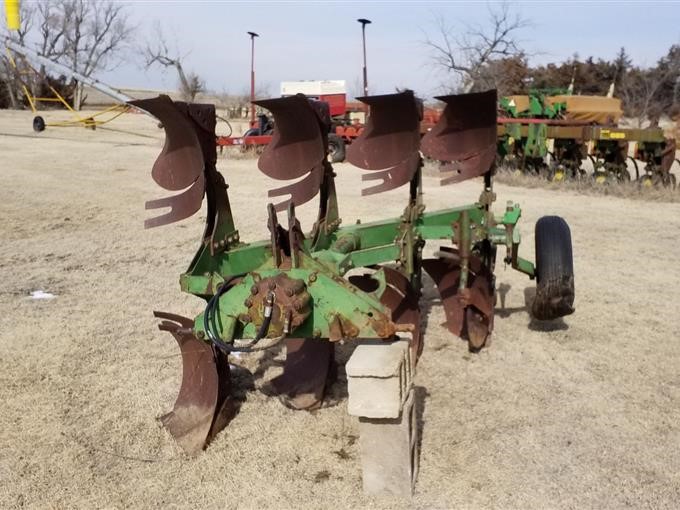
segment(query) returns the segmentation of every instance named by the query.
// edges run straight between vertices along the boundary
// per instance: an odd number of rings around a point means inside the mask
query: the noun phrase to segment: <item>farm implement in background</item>
[[[186,272],[179,277],[182,290],[206,300],[205,311],[193,319],[158,311],[159,329],[170,332],[179,344],[183,361],[183,379],[174,409],[161,420],[187,454],[198,454],[231,419],[239,406],[230,393],[229,356],[285,346],[286,356],[283,373],[270,382],[282,401],[293,409],[318,409],[335,373],[334,352],[337,343],[357,344],[347,365],[349,413],[359,419],[364,490],[370,493],[411,494],[418,471],[417,426],[412,378],[424,345],[419,302],[423,269],[428,273],[439,290],[446,318],[444,328],[466,341],[471,352],[483,348],[494,327],[496,250],[504,249],[503,262],[538,282],[533,314],[539,319],[553,319],[573,313],[574,285],[570,232],[565,220],[554,216],[543,217],[536,223],[536,265],[520,256],[519,205],[510,201],[500,214],[494,213],[493,173],[496,156],[496,92],[440,97],[446,106],[437,124],[421,139],[422,103],[410,92],[359,98],[369,112],[365,128],[346,151],[349,162],[365,171],[363,196],[403,187],[404,212],[400,217],[342,226],[332,166],[327,157],[331,119],[328,104],[298,95],[255,102],[272,113],[275,121],[272,137],[257,164],[265,175],[285,182],[268,193],[277,200],[262,211],[270,233],[268,240],[243,243],[232,216],[225,177],[216,170],[215,107],[171,101],[167,96],[130,102],[158,118],[166,129],[167,143],[153,166],[152,177],[163,188],[180,193],[146,203],[147,209],[169,208],[169,212],[145,221],[148,228],[185,219],[200,210],[204,195],[207,201],[207,221],[201,244]],[[484,184],[478,202],[425,213],[421,176],[422,160],[420,153],[442,162],[442,185],[479,177]],[[307,232],[296,216],[296,207],[317,197],[319,202],[317,219]],[[423,249],[428,242],[442,244],[434,258],[423,259]]]
[[[527,96],[513,96],[502,98],[499,105],[501,115],[498,120],[498,147],[499,161],[517,171],[544,174],[551,180],[560,181],[569,178],[581,178],[588,175],[582,163],[587,159],[591,161],[593,169],[591,176],[598,183],[631,181],[631,176],[628,167],[628,161],[632,163],[635,179],[643,186],[659,185],[676,188],[676,177],[671,172],[675,157],[676,143],[674,139],[665,137],[663,130],[657,126],[640,129],[619,127],[618,123],[622,115],[621,101],[617,98],[593,96],[551,95],[544,93],[531,93]]]
[[[288,97],[298,94],[303,94],[310,99],[316,100],[327,104],[331,120],[328,138],[328,158],[330,162],[335,163],[345,161],[348,146],[360,136],[365,126],[366,116],[366,104],[359,102],[347,102],[345,80],[324,80],[322,81],[294,81],[281,83],[281,97]],[[218,136],[216,142],[221,151],[223,147],[261,148],[271,142],[274,126],[273,119],[261,112],[256,120],[252,121],[249,129],[241,136]],[[420,126],[421,136],[434,126],[439,118],[440,112],[431,108],[424,108]]]
[[[35,115],[33,119],[33,130],[40,133],[47,127],[69,127],[80,126],[93,129],[110,122],[133,109],[126,103],[134,99],[129,96],[93,78],[87,77],[57,62],[51,60],[28,48],[5,37],[4,43],[7,49],[10,63],[15,69],[19,69],[16,58],[10,53],[13,52],[22,57],[22,71],[19,76],[29,73],[38,74],[29,62],[29,61],[42,66],[68,78],[74,79],[97,90],[110,97],[120,103],[85,117],[77,112],[59,92],[51,85],[47,84],[47,89],[51,96],[42,97],[34,96],[30,91],[28,86],[22,82],[22,89],[32,111]],[[40,103],[57,104],[61,105],[72,114],[72,118],[68,120],[56,121],[46,121],[37,108]]]

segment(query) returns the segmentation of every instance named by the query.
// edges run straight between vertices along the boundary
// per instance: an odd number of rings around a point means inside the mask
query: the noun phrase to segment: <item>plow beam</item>
[[[193,123],[187,115],[187,105],[183,103],[174,103],[168,96],[162,95],[156,98],[132,101],[129,104],[149,113],[158,119],[162,124],[166,133],[165,143],[161,153],[153,165],[152,176],[155,182],[164,189],[172,191],[184,190],[181,194],[146,202],[145,206],[147,210],[170,207],[170,212],[144,221],[145,228],[151,228],[175,222],[190,217],[200,209],[205,191],[205,182],[204,169],[206,163],[201,145]]]
[[[253,103],[270,111],[274,118],[275,126],[272,140],[266,147],[258,161],[258,167],[266,176],[279,180],[289,180],[303,178],[292,184],[269,190],[268,197],[276,197],[290,195],[290,198],[274,205],[277,211],[285,210],[290,202],[297,206],[314,198],[319,192],[323,176],[327,142],[327,134],[330,123],[327,104],[309,101],[304,95],[299,94],[294,96],[256,101]]]
[[[400,93],[357,98],[370,107],[370,111],[366,125],[360,136],[347,148],[347,160],[353,165],[365,170],[376,171],[375,173],[362,176],[362,181],[383,180],[379,184],[362,190],[362,195],[370,195],[397,188],[411,181],[420,164],[419,146],[420,142],[420,121],[422,117],[422,104],[416,98],[411,90]]]
[[[478,93],[442,96],[436,98],[446,103],[445,108],[439,121],[423,138],[421,144],[422,151],[427,157],[444,162],[441,168],[442,174],[441,185],[459,182],[485,174],[491,169],[496,157],[497,128],[496,117],[496,90]]]
[[[162,423],[186,453],[193,456],[203,450],[214,436],[226,426],[235,413],[236,409],[230,396],[230,371],[226,355],[195,337],[192,331],[194,323],[191,319],[163,312],[154,312],[155,317],[162,319],[158,329],[170,332],[177,341],[182,355],[183,375],[180,390],[172,411],[160,417]]]

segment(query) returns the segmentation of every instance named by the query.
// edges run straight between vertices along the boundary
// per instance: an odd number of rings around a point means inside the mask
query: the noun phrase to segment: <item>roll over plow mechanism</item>
[[[495,264],[498,247],[505,249],[504,262],[538,282],[533,309],[538,319],[550,320],[573,312],[574,288],[570,232],[565,221],[552,215],[540,219],[536,228],[536,265],[519,256],[519,205],[510,202],[499,216],[492,211],[496,131],[496,91],[441,97],[446,107],[438,123],[421,139],[419,128],[423,103],[410,91],[398,93],[360,98],[370,110],[366,128],[348,149],[348,161],[366,172],[363,181],[379,180],[361,194],[374,194],[404,186],[404,212],[399,218],[341,226],[332,166],[325,157],[330,121],[327,105],[299,95],[256,102],[272,112],[276,124],[273,139],[259,159],[258,168],[270,178],[292,182],[269,192],[269,197],[284,197],[261,212],[270,233],[265,241],[242,243],[231,213],[225,178],[216,170],[215,115],[214,106],[174,102],[166,96],[131,103],[157,117],[166,129],[166,144],[152,169],[152,178],[163,188],[181,193],[147,203],[147,208],[171,207],[169,213],[146,221],[147,228],[182,220],[200,209],[204,196],[207,201],[207,222],[199,249],[180,280],[182,290],[206,300],[205,310],[193,319],[156,311],[160,329],[171,333],[181,348],[184,374],[179,395],[172,411],[161,420],[186,453],[197,455],[228,422],[237,409],[230,394],[229,355],[286,346],[284,372],[270,382],[284,404],[294,409],[318,409],[335,373],[334,349],[338,342],[354,342],[358,345],[347,365],[350,413],[359,417],[362,438],[361,447],[365,491],[410,493],[416,478],[417,460],[411,379],[424,346],[419,303],[422,269],[435,281],[446,316],[445,328],[467,341],[471,352],[483,348],[494,327]],[[476,203],[425,213],[422,175],[423,155],[441,162],[443,185],[480,177],[484,187]],[[375,438],[407,434],[393,444],[403,445],[404,465],[375,469],[381,449],[372,446]],[[306,231],[296,217],[295,207],[319,197],[317,220]],[[434,259],[422,259],[423,249],[429,240],[441,244]]]

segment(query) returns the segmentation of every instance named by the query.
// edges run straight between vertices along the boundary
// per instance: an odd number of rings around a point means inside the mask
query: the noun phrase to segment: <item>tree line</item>
[[[673,116],[680,115],[680,44],[672,45],[664,56],[653,67],[645,68],[634,65],[623,47],[612,61],[592,56],[584,58],[575,55],[564,62],[531,66],[530,57],[522,46],[520,34],[534,24],[506,2],[490,6],[486,22],[482,25],[452,25],[441,15],[435,17],[424,34],[423,44],[428,51],[432,67],[444,74],[442,88],[447,92],[460,92],[479,91],[496,88],[500,95],[525,94],[532,89],[568,88],[573,82],[573,93],[587,95],[606,95],[613,85],[615,96],[621,98],[626,116],[656,121],[663,113]]]
[[[576,55],[564,62],[533,66],[529,64],[527,56],[523,54],[492,60],[480,68],[472,90],[484,90],[496,87],[500,94],[526,94],[532,89],[568,88],[573,82],[573,94],[606,96],[613,89],[614,96],[621,98],[625,114],[630,117],[645,118],[655,121],[665,114],[673,118],[680,115],[680,45],[673,45],[668,51],[653,67],[643,68],[634,65],[623,47],[613,60],[607,60],[590,56],[583,59]]]
[[[159,25],[151,38],[145,43],[140,44],[136,38],[138,27],[132,22],[128,6],[115,0],[41,0],[37,2],[23,2],[21,6],[21,28],[15,32],[3,28],[0,34],[23,46],[30,48],[48,59],[55,61],[88,78],[101,72],[115,69],[127,57],[132,53],[143,58],[140,67],[158,66],[172,69],[177,73],[180,93],[185,100],[193,100],[205,87],[203,80],[183,65],[186,55],[168,45]],[[0,57],[0,108],[19,108],[28,106],[30,97],[53,97],[53,90],[58,93],[78,110],[85,100],[83,84],[71,77],[56,75],[43,65],[37,66],[22,56],[9,51]]]

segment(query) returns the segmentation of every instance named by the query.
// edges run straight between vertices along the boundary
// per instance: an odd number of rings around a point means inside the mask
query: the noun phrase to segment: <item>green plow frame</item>
[[[371,109],[365,131],[349,148],[347,160],[365,172],[363,181],[378,181],[362,191],[368,195],[404,186],[404,211],[398,218],[342,226],[335,188],[335,173],[326,156],[330,118],[327,105],[300,95],[258,102],[273,113],[276,126],[273,140],[258,161],[259,169],[271,178],[294,182],[269,191],[269,197],[288,197],[267,207],[268,240],[243,243],[232,216],[225,178],[216,170],[215,111],[213,106],[173,102],[166,96],[132,103],[154,115],[163,123],[168,138],[151,174],[160,186],[179,194],[146,203],[149,210],[169,206],[171,211],[146,222],[148,227],[179,221],[199,210],[204,196],[207,200],[207,219],[201,245],[180,281],[181,290],[206,300],[205,311],[193,319],[157,311],[161,329],[170,332],[179,343],[183,360],[183,382],[174,409],[161,420],[187,453],[198,454],[239,410],[231,392],[229,356],[244,352],[263,351],[284,343],[287,351],[282,374],[271,380],[273,390],[285,404],[294,409],[318,409],[335,372],[334,351],[338,343],[355,342],[360,346],[399,346],[407,338],[406,368],[397,370],[403,380],[409,380],[423,348],[420,304],[422,271],[427,271],[439,290],[449,332],[466,340],[471,351],[482,349],[493,329],[496,251],[504,249],[503,262],[538,282],[534,312],[538,319],[553,319],[573,312],[573,275],[569,229],[560,217],[544,217],[537,226],[537,238],[545,239],[536,264],[519,256],[521,207],[510,201],[499,215],[491,208],[497,197],[493,190],[497,136],[495,91],[440,97],[446,106],[438,124],[420,140],[422,103],[409,91],[360,99]],[[453,183],[481,177],[482,190],[477,202],[427,213],[423,201],[422,154],[441,162],[441,183]],[[319,202],[317,219],[309,232],[303,232],[295,207],[317,197]],[[440,247],[433,258],[422,258],[428,241]],[[370,355],[365,363],[351,365],[356,373],[382,357]],[[413,394],[406,383],[402,395]],[[358,416],[374,416],[373,408]]]

